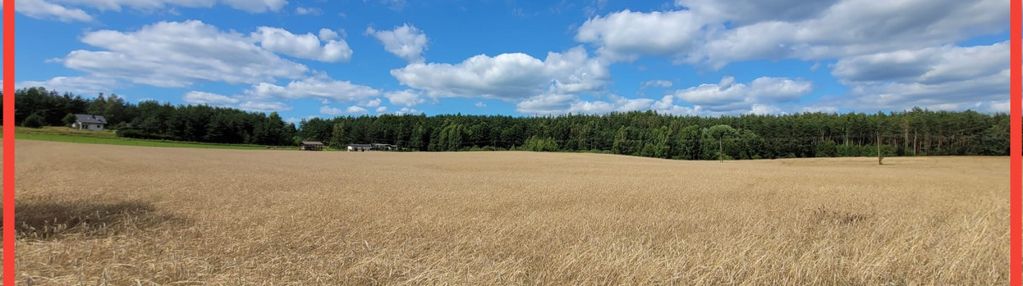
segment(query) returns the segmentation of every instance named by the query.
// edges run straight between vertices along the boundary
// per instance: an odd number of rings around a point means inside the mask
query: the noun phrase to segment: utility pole
[[[879,165],[883,165],[882,159],[883,161],[883,156],[881,152],[881,137],[880,132],[878,132],[877,139],[877,147],[878,163]]]

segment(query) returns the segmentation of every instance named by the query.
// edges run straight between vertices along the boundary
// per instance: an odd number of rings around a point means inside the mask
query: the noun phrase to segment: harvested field
[[[1006,285],[1008,278],[1008,158],[998,157],[888,158],[878,167],[874,158],[811,159],[715,162],[675,161],[610,155],[507,152],[422,153],[256,151],[158,148],[24,141],[18,142],[18,280],[38,285],[95,284],[126,285],[177,284],[253,285],[380,284],[577,284],[940,285]]]

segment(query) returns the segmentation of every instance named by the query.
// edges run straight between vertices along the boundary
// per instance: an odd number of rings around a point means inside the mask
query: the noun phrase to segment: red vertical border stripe
[[[1023,145],[1023,138],[1021,134],[1023,130],[1023,98],[1021,91],[1023,81],[1021,81],[1021,68],[1023,68],[1023,58],[1021,58],[1021,37],[1023,37],[1023,26],[1021,22],[1021,4],[1022,0],[1012,0],[1010,6],[1010,51],[1011,80],[1010,93],[1011,139],[1010,148],[1010,231],[1010,285],[1017,286],[1023,286],[1023,245],[1023,206],[1023,185],[1021,179],[1023,175]]]
[[[3,230],[3,285],[15,285],[16,276],[15,267],[15,118],[14,114],[15,76],[15,0],[3,0],[3,7],[3,106],[2,127],[3,137]]]

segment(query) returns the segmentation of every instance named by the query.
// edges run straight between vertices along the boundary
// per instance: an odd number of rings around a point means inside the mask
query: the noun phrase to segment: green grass
[[[38,129],[18,127],[16,129],[16,140],[29,140],[63,142],[73,143],[94,144],[123,145],[134,146],[157,147],[190,148],[229,149],[256,150],[256,149],[265,150],[268,148],[262,145],[242,144],[225,144],[159,140],[140,139],[117,137],[114,132],[109,130],[103,131],[82,131],[64,127],[46,127]]]

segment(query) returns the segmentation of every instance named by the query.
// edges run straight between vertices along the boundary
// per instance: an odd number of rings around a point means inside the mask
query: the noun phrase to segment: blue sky
[[[263,112],[276,111],[288,119],[386,113],[547,115],[642,110],[694,115],[901,110],[917,106],[931,109],[1003,112],[1008,110],[1008,2],[1000,1],[895,0],[891,1],[841,0],[803,1],[791,0],[561,1],[247,0],[19,0],[17,10],[17,86],[41,86],[93,97],[100,92],[119,94],[131,101],[152,100],[182,104],[209,104]]]

